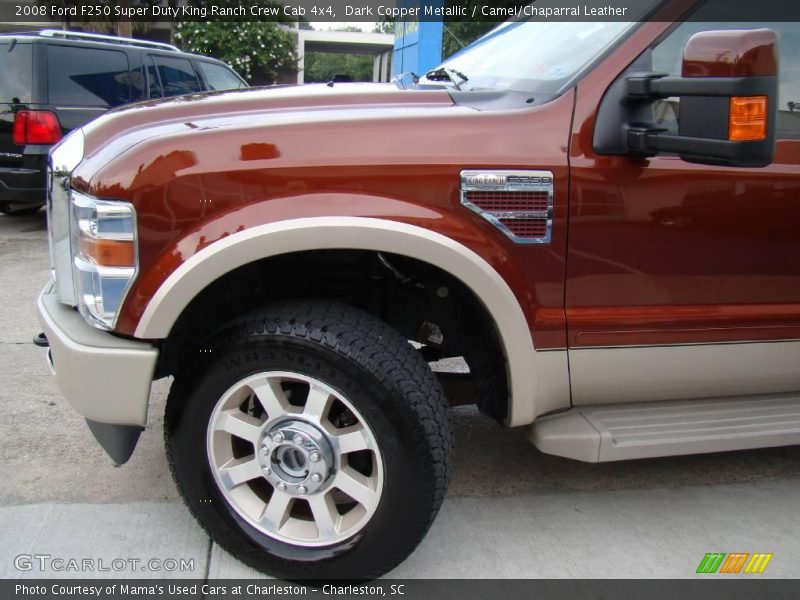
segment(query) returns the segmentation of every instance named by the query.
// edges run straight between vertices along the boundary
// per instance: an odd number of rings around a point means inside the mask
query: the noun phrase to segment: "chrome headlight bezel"
[[[77,308],[87,322],[100,329],[109,330],[114,328],[122,305],[132,284],[138,273],[139,265],[136,214],[134,207],[127,202],[98,199],[72,189],[70,183],[72,172],[84,158],[84,136],[82,130],[75,130],[51,151],[48,165],[47,196],[48,235],[55,288],[59,301]],[[129,264],[109,266],[95,256],[86,255],[83,251],[88,239],[90,247],[101,248],[103,243],[131,244]]]
[[[78,309],[84,318],[95,327],[108,330],[114,328],[120,310],[139,269],[136,217],[135,209],[129,202],[101,200],[73,190],[70,195],[70,218],[72,274]],[[131,264],[111,266],[102,264],[93,256],[84,252],[83,246],[86,239],[94,243],[101,241],[131,245]]]

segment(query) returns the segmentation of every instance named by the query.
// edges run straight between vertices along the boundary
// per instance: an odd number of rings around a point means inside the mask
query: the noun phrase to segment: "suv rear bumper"
[[[37,302],[38,317],[50,345],[48,356],[56,377],[58,388],[66,399],[88,422],[96,438],[117,463],[125,462],[135,446],[139,431],[146,425],[149,396],[158,350],[148,343],[120,338],[92,327],[72,308],[60,303],[55,294],[53,280],[45,286]],[[138,433],[131,440],[131,429]]]
[[[45,205],[46,191],[44,185],[44,173],[19,169],[14,169],[12,174],[11,169],[0,169],[0,202],[12,204],[27,205]],[[21,185],[24,187],[14,187],[14,185]]]
[[[46,200],[46,168],[47,154],[42,155],[32,155],[26,156],[22,166],[16,167],[0,167],[0,202],[23,206],[44,205]]]

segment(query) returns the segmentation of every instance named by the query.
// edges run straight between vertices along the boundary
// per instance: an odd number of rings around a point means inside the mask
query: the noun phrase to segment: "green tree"
[[[357,82],[372,81],[373,69],[373,57],[369,55],[348,54],[340,53],[315,53],[305,55],[305,68],[304,81],[308,83],[317,82],[330,82],[337,76],[346,76]],[[360,33],[364,30],[356,26],[347,25],[338,27],[333,31],[356,32]]]
[[[451,56],[494,27],[497,23],[475,21],[477,22],[455,22],[445,23],[443,35],[443,59]]]
[[[275,82],[282,71],[296,68],[295,47],[293,34],[280,28],[275,22],[249,22],[231,21],[221,22],[207,21],[192,23],[179,23],[176,27],[175,39],[183,50],[211,56],[227,63],[249,81],[257,80],[262,81]]]
[[[384,33],[395,34],[395,23],[392,21],[386,20],[375,23],[373,30],[374,33]]]
[[[443,39],[443,59],[451,56],[499,24],[502,20],[497,19],[481,21],[459,21],[455,19],[445,19]],[[496,0],[492,3],[492,7],[504,7],[521,6],[529,4],[531,0]],[[486,5],[485,0],[469,0],[466,4],[468,14],[472,14],[473,5],[479,7]],[[446,6],[457,5],[463,5],[463,0],[446,0]]]
[[[76,17],[63,19],[68,29],[78,29],[87,32],[118,35],[131,38],[134,34],[141,35],[151,29],[151,23],[139,21],[132,22],[126,19],[115,16],[115,8],[119,7],[128,10],[133,7],[143,7],[155,5],[158,0],[94,0],[90,3],[93,8],[100,9],[93,12],[91,16],[82,16],[80,9]],[[54,6],[71,9],[88,4],[80,0],[36,0],[37,5],[49,7]],[[104,14],[108,8],[112,10],[108,16]]]
[[[305,68],[304,81],[309,83],[314,82],[330,82],[338,75],[346,75],[354,81],[372,81],[373,67],[373,57],[369,55],[360,55],[336,53],[310,53],[305,56]]]

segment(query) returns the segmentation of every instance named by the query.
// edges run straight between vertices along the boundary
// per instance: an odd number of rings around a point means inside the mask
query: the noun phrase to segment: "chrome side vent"
[[[554,189],[552,172],[541,170],[522,171],[500,170],[496,171],[482,170],[466,170],[461,172],[461,203],[486,219],[517,244],[545,244],[551,242],[553,209],[553,195]]]

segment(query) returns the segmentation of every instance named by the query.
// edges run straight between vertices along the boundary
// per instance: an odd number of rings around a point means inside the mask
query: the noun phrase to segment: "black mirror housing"
[[[651,101],[676,96],[680,97],[679,131],[677,135],[668,133],[647,124],[629,125],[627,129],[627,141],[629,153],[635,155],[650,156],[663,152],[677,153],[687,162],[745,167],[762,167],[771,163],[774,156],[778,85],[778,76],[738,77],[669,78],[658,75],[628,77],[628,99]],[[764,138],[756,140],[730,140],[731,104],[732,98],[764,98],[766,103],[766,126]]]
[[[778,88],[777,59],[777,36],[769,29],[703,32],[692,37],[684,50],[683,77],[669,77],[664,74],[631,70],[613,83],[602,100],[595,129],[593,144],[595,152],[604,155],[652,156],[663,152],[676,153],[687,162],[744,167],[762,167],[771,163],[774,155]],[[677,135],[659,127],[653,121],[653,102],[671,97],[680,97]]]

